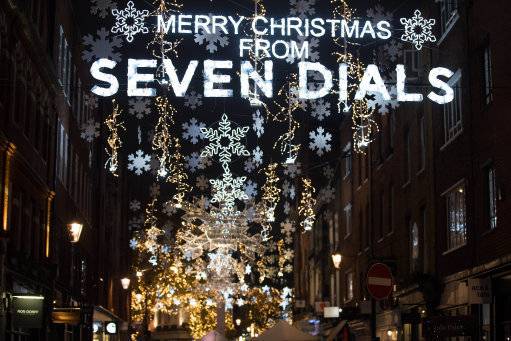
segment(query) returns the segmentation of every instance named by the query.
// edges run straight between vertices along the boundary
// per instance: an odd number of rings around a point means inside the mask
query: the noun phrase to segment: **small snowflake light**
[[[321,157],[326,152],[331,151],[331,143],[332,135],[324,130],[322,127],[318,127],[315,131],[310,132],[309,135],[311,142],[309,143],[309,147],[312,151],[316,151],[316,154]]]
[[[409,42],[413,44],[417,50],[421,50],[424,43],[428,42],[436,42],[437,40],[435,36],[432,32],[433,27],[437,21],[434,19],[425,19],[421,14],[420,10],[416,10],[413,17],[409,19],[405,18],[400,19],[401,24],[405,26],[405,33],[401,36],[401,40]]]
[[[80,133],[81,138],[85,140],[90,143],[91,142],[97,137],[100,135],[99,131],[100,125],[99,123],[94,121],[94,119],[90,119],[81,126],[81,135]]]
[[[128,103],[130,107],[128,112],[132,115],[136,117],[138,119],[142,119],[147,116],[151,113],[151,107],[150,109],[151,102],[149,99],[141,97],[136,97],[138,98],[130,99]]]
[[[110,37],[108,31],[104,28],[102,28],[97,31],[97,37],[90,34],[83,37],[83,45],[87,47],[87,49],[84,48],[82,54],[82,59],[88,62],[102,58],[107,58],[120,63],[122,54],[117,50],[122,47],[122,40],[118,37]]]
[[[252,126],[252,127],[255,132],[257,136],[257,137],[261,137],[264,133],[265,120],[263,116],[261,114],[259,110],[257,110],[252,116],[254,122]]]
[[[139,33],[145,34],[149,33],[149,29],[145,25],[145,19],[149,14],[149,10],[144,10],[140,11],[135,8],[133,1],[128,1],[127,6],[124,10],[113,9],[112,12],[116,19],[116,22],[114,26],[111,30],[112,33],[118,33],[122,34],[126,36],[126,40],[130,43],[134,41],[134,36]]]
[[[202,95],[198,93],[195,91],[191,91],[190,93],[185,95],[185,100],[184,105],[189,108],[194,110],[201,106],[202,106],[203,102],[202,101]]]
[[[132,171],[137,175],[141,175],[144,171],[148,171],[150,170],[150,166],[149,164],[151,159],[150,155],[146,155],[142,150],[138,150],[133,154],[128,155],[128,169]]]
[[[200,45],[205,45],[208,52],[212,54],[218,51],[219,46],[222,47],[229,45],[229,40],[228,36],[224,35],[220,30],[216,30],[214,34],[212,25],[208,25],[208,32],[201,28],[196,34],[195,32],[195,37],[194,41]],[[210,13],[210,22],[212,22],[212,16]]]
[[[115,1],[111,0],[91,0],[91,4],[90,13],[96,15],[101,18],[105,18],[109,12],[113,9],[115,9],[117,5],[116,5]]]
[[[140,201],[133,199],[135,200],[130,201],[129,205],[129,209],[133,212],[135,212],[141,209],[141,205]]]
[[[204,135],[201,130],[205,128],[205,124],[200,122],[198,122],[196,118],[191,118],[189,122],[182,123],[182,127],[184,131],[183,134],[183,138],[190,141],[192,144],[196,144],[199,140],[200,139],[204,139]]]

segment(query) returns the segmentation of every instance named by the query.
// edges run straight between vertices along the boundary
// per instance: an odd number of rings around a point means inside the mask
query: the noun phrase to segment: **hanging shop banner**
[[[333,307],[324,307],[324,317],[327,318],[339,318],[339,307],[335,306]]]
[[[423,320],[423,333],[425,337],[434,339],[447,337],[466,336],[473,336],[475,328],[473,316],[438,316]]]
[[[492,302],[492,293],[491,278],[475,278],[468,280],[469,300],[469,304],[488,304]]]
[[[41,328],[43,319],[43,311],[44,297],[40,296],[13,296],[11,301],[12,307],[12,323],[15,328]]]

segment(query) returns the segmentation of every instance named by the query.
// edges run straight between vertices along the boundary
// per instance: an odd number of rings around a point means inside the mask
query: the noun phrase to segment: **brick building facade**
[[[126,276],[128,271],[127,230],[122,200],[106,202],[105,197],[123,198],[126,188],[125,184],[114,180],[103,171],[104,147],[98,143],[89,144],[80,138],[80,126],[89,119],[100,120],[99,111],[87,96],[87,70],[80,57],[81,32],[73,18],[77,16],[72,1],[65,0],[9,1],[0,1],[0,163],[2,184],[2,234],[1,289],[4,300],[0,322],[0,339],[17,340],[78,340],[92,338],[92,321],[128,321],[128,292],[122,289],[120,279]],[[44,297],[43,326],[31,329],[17,326],[15,314],[9,304],[15,295]],[[73,222],[84,224],[79,243],[71,244],[67,225]]]
[[[370,339],[369,298],[364,275],[372,261],[385,262],[393,271],[395,285],[392,297],[376,305],[376,334],[382,340],[423,340],[427,334],[425,325],[433,321],[435,316],[456,316],[450,322],[444,317],[442,323],[459,323],[469,319],[469,327],[460,328],[473,334],[472,340],[504,340],[511,335],[511,312],[509,308],[511,293],[511,223],[508,218],[506,190],[511,180],[509,176],[507,104],[510,91],[506,84],[509,79],[506,60],[509,43],[504,37],[510,26],[508,22],[511,6],[506,2],[454,1],[415,4],[431,17],[439,18],[436,47],[418,52],[405,51],[400,62],[406,65],[410,91],[419,90],[427,83],[427,73],[420,71],[441,65],[455,71],[450,84],[455,90],[455,101],[443,107],[429,102],[414,105],[406,104],[377,118],[380,129],[363,157],[353,152],[351,136],[351,120],[347,119],[341,124],[339,146],[341,151],[335,179],[336,199],[320,216],[313,231],[299,237],[295,264],[297,297],[306,301],[311,314],[315,303],[325,301],[344,310],[340,317],[349,320],[350,329],[357,340]],[[491,285],[491,297],[483,304],[473,304],[477,285]],[[337,249],[344,256],[340,269],[334,269],[330,256]],[[445,340],[469,340],[469,337],[454,336]]]

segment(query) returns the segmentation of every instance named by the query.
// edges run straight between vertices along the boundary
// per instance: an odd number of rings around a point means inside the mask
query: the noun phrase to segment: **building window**
[[[461,71],[459,71],[450,79],[449,84],[454,90],[454,100],[449,103],[444,105],[444,122],[445,144],[447,144],[456,138],[462,131],[462,102],[461,75]]]
[[[345,301],[349,301],[353,299],[354,297],[354,281],[353,272],[351,271],[349,271],[345,273]]]
[[[485,169],[486,185],[486,192],[487,196],[486,203],[487,207],[486,208],[488,216],[489,222],[489,228],[494,229],[497,225],[497,190],[495,170],[494,166],[490,166]]]
[[[410,181],[411,177],[411,149],[410,132],[408,128],[405,132],[404,137],[404,164],[403,168],[404,174],[404,179],[403,183],[407,185]]]
[[[62,26],[59,26],[59,32],[58,65],[58,75],[60,84],[62,87],[65,96],[69,103],[70,86],[71,78],[71,52]]]
[[[346,178],[351,175],[352,169],[352,158],[351,143],[349,143],[344,147],[343,151],[344,163],[344,172],[343,177]]]
[[[419,262],[419,251],[420,253],[419,246],[419,228],[417,224],[416,223],[410,224],[410,220],[408,219],[409,220],[407,225],[410,226],[410,250],[411,268],[411,272],[415,272],[419,270],[418,268]]]
[[[493,90],[492,67],[492,57],[490,47],[486,46],[483,53],[483,78],[484,84],[483,93],[486,106],[491,103],[493,99]]]
[[[421,171],[425,168],[426,156],[426,150],[425,133],[426,135],[425,128],[425,119],[424,115],[422,115],[419,120],[419,140],[420,138],[419,145],[419,171]]]
[[[447,222],[447,249],[449,250],[457,248],[466,244],[467,235],[466,234],[466,215],[465,192],[465,185],[463,182],[450,189],[446,194]]]
[[[345,219],[345,237],[347,237],[351,235],[352,231],[352,207],[351,202],[344,207]]]
[[[455,22],[458,16],[457,8],[458,8],[458,0],[441,0],[440,5],[441,29],[442,34],[445,34]]]

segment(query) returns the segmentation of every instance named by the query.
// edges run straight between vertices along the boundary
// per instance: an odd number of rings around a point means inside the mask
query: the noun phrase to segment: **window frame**
[[[483,49],[483,81],[482,88],[483,92],[484,106],[490,105],[493,101],[493,68],[491,48],[487,42]]]
[[[461,87],[462,79],[461,71],[459,68],[450,80],[449,79],[448,85],[452,87],[454,91],[454,98],[452,102],[448,103],[443,106],[443,114],[444,136],[444,144],[441,148],[441,150],[454,141],[457,137],[463,133],[463,108],[462,85]],[[451,119],[453,123],[456,118],[456,123],[451,125]]]
[[[458,249],[467,245],[468,235],[467,211],[466,198],[466,183],[464,178],[456,183],[448,189],[442,194],[445,200],[446,226],[446,250],[444,254]],[[459,231],[454,231],[451,227],[451,222],[450,201],[452,198],[455,207],[459,202],[460,198],[459,197],[460,193],[463,193],[463,201],[462,214],[458,212],[454,211],[454,220],[457,220],[461,214],[464,220],[463,223],[463,234],[461,239],[455,243],[453,243],[453,238],[452,233],[459,233]],[[454,221],[455,226],[456,225],[460,224],[456,221]],[[449,197],[454,194],[454,198]],[[464,189],[461,192],[460,189]]]

